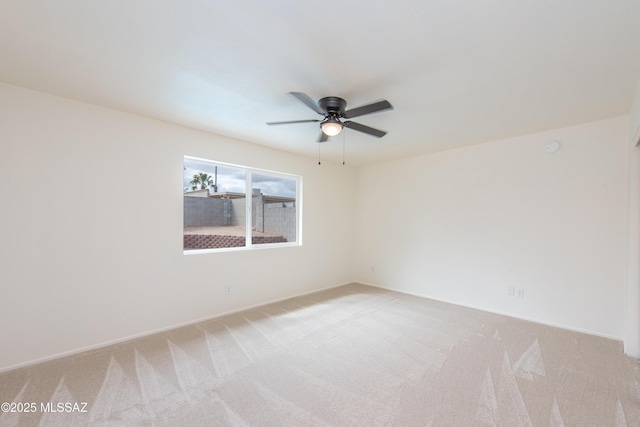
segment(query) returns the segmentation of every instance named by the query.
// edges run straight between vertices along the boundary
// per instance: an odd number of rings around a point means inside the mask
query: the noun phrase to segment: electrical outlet
[[[224,287],[224,291],[225,295],[230,295],[232,290],[232,286],[231,285],[227,285]]]
[[[522,288],[518,288],[520,289],[516,289],[516,294],[514,295],[518,298],[524,298],[524,289]]]
[[[506,290],[506,294],[509,296],[514,296],[515,294],[515,286],[508,286]]]
[[[372,274],[374,271],[375,273],[375,268],[372,264],[371,269]]]

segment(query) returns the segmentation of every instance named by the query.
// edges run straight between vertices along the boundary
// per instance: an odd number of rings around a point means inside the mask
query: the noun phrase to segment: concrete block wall
[[[203,226],[224,226],[228,225],[223,215],[224,207],[224,201],[220,199],[184,196],[184,227]]]
[[[263,204],[264,216],[264,232],[282,235],[286,237],[287,241],[292,242],[296,242],[296,210],[295,206],[284,206],[280,203]]]
[[[241,247],[245,247],[245,237],[243,236],[206,235],[183,235],[183,246],[185,250],[202,249],[222,248]],[[287,241],[283,236],[252,236],[252,244],[281,243]]]
[[[232,207],[230,221],[229,225],[236,226],[242,225],[243,227],[246,223],[246,198],[237,198],[233,199],[227,199],[227,202],[230,203]]]
[[[246,198],[226,199],[191,197],[185,195],[184,200],[184,227],[203,226],[245,226],[246,210]],[[296,242],[296,207],[291,203],[265,203],[262,194],[257,194],[252,197],[253,208],[252,213],[252,227],[257,231],[284,236],[288,242]]]
[[[241,247],[245,246],[245,237],[243,236],[206,235],[183,235],[183,247],[185,250],[194,249],[226,248],[235,247]]]

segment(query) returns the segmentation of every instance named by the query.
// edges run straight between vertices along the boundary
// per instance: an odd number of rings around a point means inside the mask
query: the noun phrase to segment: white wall
[[[629,224],[629,233],[627,287],[625,313],[625,352],[632,357],[640,358],[640,143],[640,83],[639,81],[630,115],[630,130],[631,140],[629,146],[629,178],[628,182]]]
[[[627,175],[628,130],[640,123],[639,94],[631,116],[597,122],[430,155],[354,169],[276,151],[248,143],[0,83],[0,329],[0,370],[273,300],[357,280],[376,285],[604,335],[624,338],[630,354],[640,358],[638,311],[640,290],[631,273],[640,269],[631,249],[625,271],[626,214],[640,211],[627,203],[627,178],[631,178],[628,195],[632,198],[634,177],[640,176],[640,157],[637,146]],[[302,175],[304,180],[303,247],[184,256],[182,250],[182,156],[189,155]],[[526,289],[524,300],[504,295],[507,284]],[[544,153],[544,145],[553,138],[561,141],[562,149],[554,154]],[[226,283],[235,286],[231,296],[223,295]]]
[[[326,163],[320,166],[313,160],[247,143],[0,83],[0,255],[0,370],[45,358],[254,305],[351,281],[355,178],[355,169]],[[184,155],[303,175],[303,246],[186,256],[182,252],[182,164]],[[233,294],[225,296],[223,290],[225,284],[233,285]]]
[[[630,112],[630,133],[632,145],[637,145],[640,140],[640,80],[637,86],[632,105]]]
[[[621,338],[624,332],[624,305],[626,265],[628,117],[621,117],[397,161],[360,168],[357,173],[358,187],[355,274],[357,281],[606,336]],[[505,295],[509,285],[524,289],[525,297],[521,299]],[[559,140],[562,149],[552,155],[544,151],[549,140]]]

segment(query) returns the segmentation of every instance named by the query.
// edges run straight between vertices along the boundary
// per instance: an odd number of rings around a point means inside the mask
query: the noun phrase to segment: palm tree
[[[192,185],[191,190],[197,190],[199,186],[201,190],[213,186],[215,191],[217,191],[214,184],[213,178],[206,173],[200,172],[193,176],[193,180],[189,182]]]

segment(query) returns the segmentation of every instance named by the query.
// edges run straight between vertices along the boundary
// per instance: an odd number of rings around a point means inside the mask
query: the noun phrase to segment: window
[[[300,201],[301,177],[293,175],[249,168],[185,156],[183,167],[183,251],[188,252],[227,250],[242,248],[284,246],[300,245]]]

